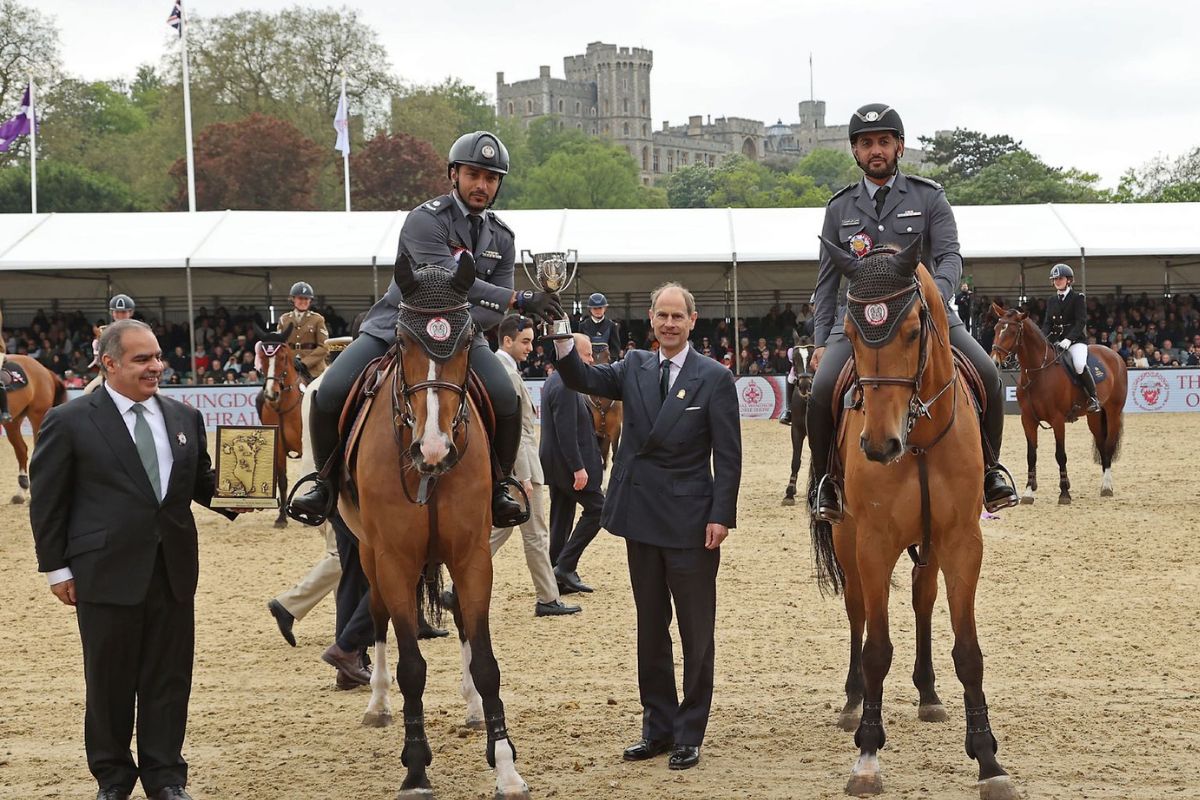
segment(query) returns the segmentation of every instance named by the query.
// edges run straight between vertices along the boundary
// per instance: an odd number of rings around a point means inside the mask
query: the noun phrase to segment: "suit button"
[[[879,232],[880,231],[884,231],[885,230],[885,226],[881,224],[878,227]]]
[[[906,228],[906,232],[912,232],[912,228],[913,227],[909,226]]]

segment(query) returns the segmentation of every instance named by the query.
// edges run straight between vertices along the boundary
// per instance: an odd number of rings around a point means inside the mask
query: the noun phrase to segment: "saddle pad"
[[[23,368],[15,363],[5,363],[0,370],[0,384],[4,391],[17,391],[28,386],[28,378]]]
[[[1106,365],[1094,354],[1090,346],[1086,362],[1093,376],[1094,380],[1097,385],[1105,381],[1109,376],[1109,371]],[[1078,385],[1082,385],[1079,376],[1074,369],[1072,360],[1064,353],[1060,353],[1058,358],[1072,381]]]

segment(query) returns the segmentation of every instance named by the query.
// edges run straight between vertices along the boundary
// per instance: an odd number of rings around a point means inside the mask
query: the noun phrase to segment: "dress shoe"
[[[569,573],[559,571],[556,567],[554,572],[561,594],[584,593],[592,593],[593,589],[589,586],[583,583],[577,572],[573,571]]]
[[[100,788],[95,800],[130,800],[130,792],[120,787],[112,786]]]
[[[648,740],[643,738],[623,751],[623,760],[628,761],[643,761],[657,756],[672,750],[675,745],[669,740]]]
[[[545,602],[537,601],[535,608],[535,616],[541,617],[546,616],[566,615],[578,613],[582,610],[580,606],[572,605],[567,605],[556,599],[550,602]]]
[[[789,426],[792,424],[792,416],[790,408],[787,408],[781,415],[778,422],[782,425]]]
[[[674,747],[668,761],[668,767],[672,770],[682,770],[691,768],[696,766],[700,759],[700,746],[681,746]]]
[[[187,793],[183,786],[179,785],[173,785],[160,788],[156,791],[147,793],[148,800],[192,800],[191,796]]]
[[[361,682],[355,677],[339,669],[336,676],[335,683],[336,690],[341,691],[345,691],[357,689],[367,685]]]
[[[283,637],[288,644],[293,647],[297,645],[295,637],[292,630],[295,620],[294,616],[284,607],[278,601],[273,599],[267,604],[270,612],[275,619],[280,632]]]
[[[347,652],[334,643],[322,654],[321,659],[338,670],[339,674],[344,673],[349,679],[357,681],[358,685],[365,685],[369,683],[371,673],[363,667],[360,654],[356,652]]]

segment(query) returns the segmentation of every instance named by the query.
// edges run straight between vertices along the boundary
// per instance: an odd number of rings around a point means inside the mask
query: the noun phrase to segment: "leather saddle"
[[[15,363],[10,363],[6,362],[0,369],[0,389],[6,392],[17,391],[26,388],[29,384],[28,377],[23,368]]]

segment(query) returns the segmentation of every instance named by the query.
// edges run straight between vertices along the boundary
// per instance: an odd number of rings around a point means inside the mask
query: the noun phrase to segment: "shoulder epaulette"
[[[832,201],[840,196],[845,193],[856,185],[855,183],[852,183],[835,192],[827,203],[828,206]]]
[[[939,183],[929,178],[918,175],[913,175],[905,173],[906,177],[910,180],[919,182],[930,186],[935,189],[941,190],[944,187]]]
[[[492,211],[487,211],[489,220],[493,222],[506,231],[515,238],[515,234],[509,226],[505,223]]]
[[[446,212],[453,204],[453,198],[449,195],[445,195],[432,199],[422,204],[418,209],[423,209],[436,214]]]

